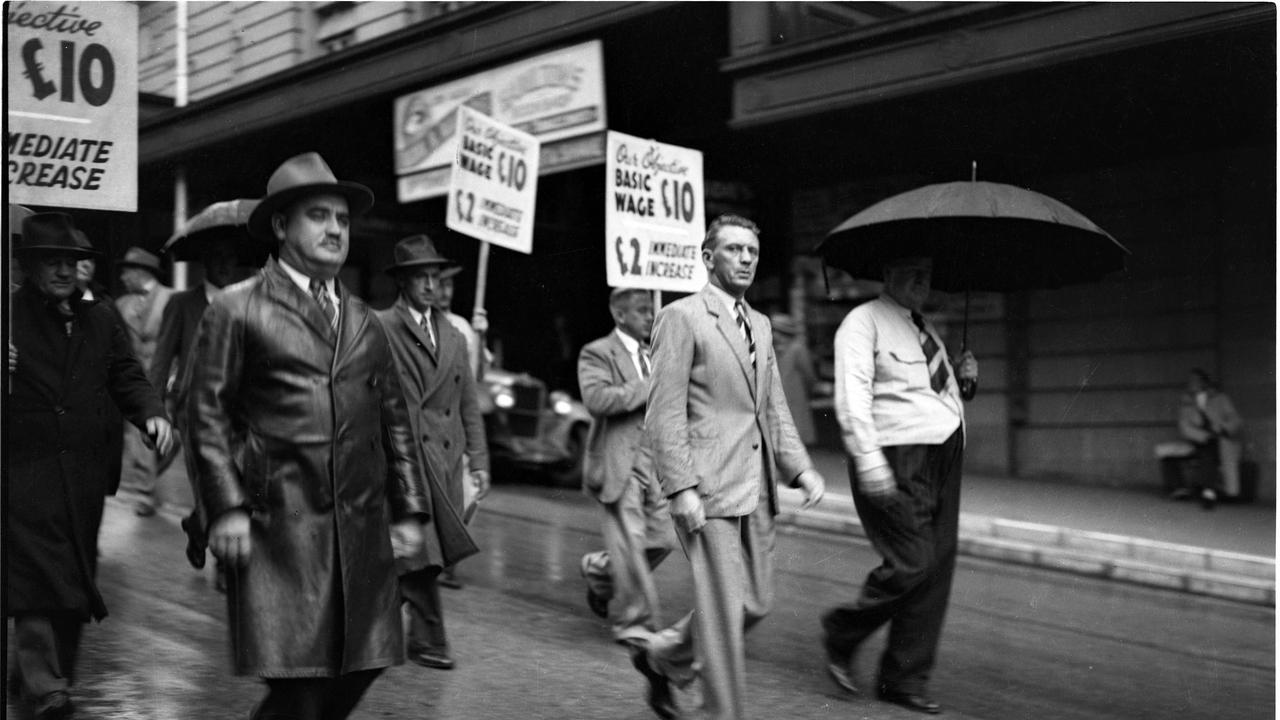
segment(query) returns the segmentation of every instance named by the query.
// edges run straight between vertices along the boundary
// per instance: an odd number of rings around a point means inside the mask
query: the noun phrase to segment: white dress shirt
[[[964,423],[964,413],[957,380],[943,344],[931,325],[926,321],[926,330],[938,345],[948,370],[948,383],[942,394],[931,388],[928,366],[918,329],[911,318],[911,311],[886,295],[852,309],[841,324],[834,339],[835,379],[835,408],[845,447],[853,456],[860,474],[887,464],[882,447],[912,444],[941,444]]]
[[[647,350],[643,348],[638,340],[625,333],[620,328],[615,328],[614,332],[625,348],[636,372],[637,377],[644,378],[645,374],[642,368],[640,357],[641,353],[645,353],[645,363],[651,365],[651,361],[648,355]]]
[[[439,348],[435,329],[435,324],[430,320],[430,316],[427,315],[428,319],[426,330],[433,347]],[[423,318],[425,314],[417,310],[412,304],[408,304],[409,311],[415,323],[422,327],[423,322]]]
[[[279,264],[300,289],[308,296],[312,296],[310,288],[311,278],[295,268],[281,258]],[[339,318],[342,309],[336,291],[336,280],[331,278],[323,281],[324,287]]]

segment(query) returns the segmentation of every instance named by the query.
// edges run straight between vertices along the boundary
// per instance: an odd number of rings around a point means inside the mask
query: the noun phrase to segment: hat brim
[[[117,261],[115,265],[118,269],[129,268],[139,268],[150,272],[157,277],[162,276],[162,269],[145,264],[127,261]]]
[[[387,267],[384,272],[390,275],[395,275],[402,271],[419,267],[434,266],[442,266],[441,277],[450,277],[460,271],[461,267],[456,261],[445,259],[439,260],[421,260],[398,263]]]
[[[12,252],[15,257],[26,257],[39,255],[68,254],[80,259],[95,259],[101,255],[99,251],[87,248],[59,246],[30,246],[14,248]]]
[[[279,211],[301,198],[314,195],[333,194],[340,195],[347,200],[350,213],[354,216],[362,215],[370,209],[374,202],[374,196],[370,189],[358,183],[340,181],[336,183],[317,183],[291,187],[264,198],[250,215],[247,225],[249,232],[252,236],[261,240],[274,241],[275,237],[271,227],[271,219],[274,213]]]

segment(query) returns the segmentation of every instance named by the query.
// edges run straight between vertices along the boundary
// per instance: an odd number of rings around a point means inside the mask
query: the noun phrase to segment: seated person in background
[[[1232,498],[1240,493],[1239,470],[1242,446],[1239,439],[1242,422],[1230,399],[1215,387],[1206,371],[1194,367],[1189,374],[1187,389],[1182,398],[1179,410],[1179,433],[1195,448],[1187,463],[1187,486],[1199,489],[1202,506],[1210,510],[1221,495]]]

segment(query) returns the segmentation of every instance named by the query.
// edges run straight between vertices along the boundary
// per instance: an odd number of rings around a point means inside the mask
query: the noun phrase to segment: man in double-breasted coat
[[[415,438],[426,463],[444,487],[445,505],[436,507],[437,530],[452,533],[453,513],[463,512],[464,481],[476,485],[477,499],[486,493],[489,485],[489,461],[483,423],[477,401],[473,371],[469,364],[466,340],[436,305],[435,294],[442,270],[454,264],[440,255],[427,235],[416,235],[399,241],[394,249],[395,263],[389,270],[400,286],[400,295],[391,307],[376,313],[387,332],[397,364]],[[426,667],[449,670],[454,664],[444,628],[437,573],[459,557],[437,562],[433,557],[426,565],[401,575],[401,593],[409,608],[409,659]],[[464,459],[469,471],[464,479]]]
[[[228,568],[228,601],[235,671],[264,677],[270,690],[252,715],[257,720],[285,717],[312,720],[347,717],[381,670],[403,660],[395,557],[416,553],[422,544],[421,527],[431,508],[387,337],[367,306],[335,279],[348,251],[350,218],[372,205],[372,193],[361,185],[338,181],[318,154],[308,153],[287,160],[269,179],[266,196],[250,217],[250,233],[279,242],[279,254],[257,276],[227,288],[213,298],[202,319],[191,369],[186,439],[193,458],[201,500],[209,518],[209,548]]]
[[[170,450],[170,429],[159,398],[131,350],[125,327],[107,303],[84,301],[76,284],[76,258],[92,256],[93,250],[77,244],[69,215],[39,212],[24,220],[21,244],[14,250],[24,267],[27,282],[9,296],[12,318],[8,377],[5,485],[8,492],[6,578],[7,614],[15,618],[13,675],[10,682],[33,704],[37,717],[60,717],[70,713],[69,689],[82,624],[91,618],[101,620],[108,613],[95,585],[97,537],[107,491],[113,480],[108,405],[114,403],[162,454]]]

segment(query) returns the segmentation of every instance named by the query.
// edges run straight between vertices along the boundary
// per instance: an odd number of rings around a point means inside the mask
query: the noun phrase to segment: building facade
[[[1063,201],[1102,226],[1132,251],[1125,274],[1094,285],[972,298],[967,342],[982,363],[982,391],[969,409],[970,470],[1113,485],[1157,486],[1153,445],[1173,437],[1178,398],[1190,367],[1202,367],[1218,378],[1246,418],[1250,455],[1261,467],[1260,495],[1275,498],[1275,8],[1262,3],[900,3],[896,2],[604,3],[191,2],[187,4],[190,106],[144,112],[140,132],[140,206],[138,218],[101,220],[112,243],[157,245],[170,232],[175,169],[185,168],[192,211],[218,199],[262,196],[270,170],[293,153],[318,149],[341,177],[368,184],[379,198],[370,216],[357,225],[347,280],[376,305],[388,303],[395,289],[383,272],[396,239],[425,229],[451,255],[474,267],[476,243],[445,230],[443,198],[397,202],[393,107],[395,98],[579,43],[600,41],[608,128],[704,151],[708,218],[728,209],[750,215],[763,226],[765,253],[753,303],[803,318],[822,371],[830,377],[830,340],[840,317],[875,288],[823,270],[812,251],[824,234],[847,216],[883,198],[925,184],[978,177],[1037,190]],[[570,389],[579,345],[610,327],[605,307],[603,155],[589,139],[563,149],[557,166],[540,180],[533,255],[493,252],[487,304],[508,365]],[[173,95],[176,3],[141,2],[140,87],[150,98]],[[954,349],[963,302],[939,296],[935,315],[951,328]],[[475,272],[460,275],[458,310],[468,309]],[[835,438],[828,401],[815,403],[829,443]]]

